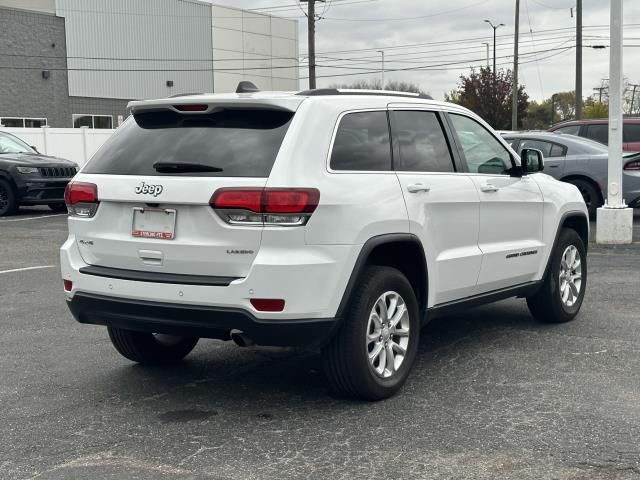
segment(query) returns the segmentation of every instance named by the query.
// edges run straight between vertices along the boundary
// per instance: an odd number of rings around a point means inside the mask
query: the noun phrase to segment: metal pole
[[[316,75],[315,52],[315,0],[308,0],[308,10],[307,14],[308,20],[308,39],[309,61],[309,89],[316,89]]]
[[[378,50],[379,53],[381,53],[382,61],[381,59],[382,65],[381,75],[382,81],[382,90],[386,89],[385,88],[385,55],[384,50]]]
[[[493,31],[493,77],[494,89],[496,85],[496,32],[498,27],[493,27],[492,25]]]
[[[582,71],[582,47],[583,49],[582,40],[582,32],[583,28],[582,21],[582,0],[577,0],[576,29],[576,68],[575,91],[575,118],[579,120],[582,118]]]
[[[514,52],[513,86],[512,111],[512,131],[518,131],[518,72],[519,50],[519,28],[520,6],[520,0],[516,0],[515,25]]]
[[[488,69],[490,65],[490,47],[489,43],[485,42],[483,42],[483,46],[484,44],[486,48],[486,63]]]
[[[608,180],[608,208],[624,208],[622,194],[623,123],[622,99],[623,83],[623,0],[611,0],[610,66],[609,101],[609,145]]]

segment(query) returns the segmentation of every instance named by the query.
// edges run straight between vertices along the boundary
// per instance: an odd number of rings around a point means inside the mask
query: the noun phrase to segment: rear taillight
[[[213,194],[210,203],[222,219],[230,224],[247,225],[263,225],[296,226],[305,225],[313,212],[317,208],[320,196],[319,190],[312,188],[234,188],[221,188]]]
[[[285,300],[281,299],[251,299],[250,302],[255,309],[259,311],[266,312],[280,312],[284,310]]]
[[[633,160],[635,161],[631,161],[624,165],[624,170],[631,171],[640,171],[640,160]]]
[[[90,218],[94,216],[97,210],[99,204],[96,185],[91,183],[79,182],[71,182],[66,186],[64,197],[67,207],[69,215],[77,217]]]

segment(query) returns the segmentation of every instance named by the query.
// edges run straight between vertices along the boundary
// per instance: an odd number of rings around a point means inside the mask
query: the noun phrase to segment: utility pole
[[[483,42],[483,44],[486,48],[486,65],[488,69],[490,66],[490,47],[489,43],[485,42]]]
[[[603,91],[607,90],[607,87],[601,86],[602,87],[597,87],[592,90],[599,92],[599,103],[602,103],[602,99]]]
[[[315,11],[315,1],[325,1],[323,0],[299,0],[308,4],[307,16],[308,22],[308,46],[309,68],[309,89],[316,89],[316,73],[315,50],[315,24],[316,20]]]
[[[518,72],[519,50],[519,29],[520,7],[520,0],[516,0],[515,23],[514,53],[513,83],[512,114],[512,131],[518,131]]]
[[[386,89],[385,88],[385,54],[384,50],[378,50],[379,53],[381,53],[382,61],[381,79],[382,83],[382,90]]]
[[[626,206],[622,195],[623,129],[623,114],[622,107],[623,83],[623,0],[611,0],[610,43],[610,80],[608,164],[607,198],[604,207],[597,209],[597,219],[596,242],[607,244],[628,244],[632,242],[633,232],[633,209]]]
[[[639,86],[640,88],[640,84],[629,84],[630,87],[633,87],[632,94],[632,100],[629,114],[632,115],[634,114],[635,98],[636,94],[636,90]]]
[[[579,121],[582,117],[582,53],[583,55],[582,35],[583,28],[582,21],[582,15],[583,9],[582,4],[582,0],[577,0],[576,23],[576,68],[575,91],[575,116]]]

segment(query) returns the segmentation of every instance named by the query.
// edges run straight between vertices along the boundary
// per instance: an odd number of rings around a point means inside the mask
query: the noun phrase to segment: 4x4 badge
[[[162,193],[163,189],[163,185],[147,185],[144,181],[135,188],[135,194],[150,194],[156,197]]]

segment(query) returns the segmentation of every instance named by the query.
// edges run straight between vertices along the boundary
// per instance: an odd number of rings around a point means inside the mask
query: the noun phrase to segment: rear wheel
[[[4,179],[0,178],[0,216],[4,216],[11,215],[17,211],[18,207],[18,203],[17,196],[14,190],[12,185]]]
[[[340,330],[323,352],[322,357],[325,373],[333,389],[341,394],[367,400],[379,400],[392,396],[401,388],[409,374],[417,352],[420,325],[418,304],[413,289],[404,275],[394,268],[371,266],[364,272],[352,296],[345,320]]]
[[[133,331],[112,327],[108,327],[108,332],[112,343],[118,352],[123,356],[128,359],[138,363],[150,365],[170,365],[178,362],[191,352],[198,342],[198,338],[177,336]]]
[[[563,323],[572,320],[578,313],[584,298],[587,284],[587,258],[584,243],[575,230],[564,228],[560,234],[556,248],[552,255],[550,268],[539,292],[534,296],[527,298],[528,307],[535,318],[546,323]]]
[[[597,210],[599,208],[603,205],[603,200],[596,186],[589,182],[589,181],[577,179],[572,179],[567,182],[576,186],[579,190],[584,200],[588,210],[589,218],[593,220],[596,218]]]
[[[52,211],[57,212],[67,212],[67,208],[65,203],[52,203],[48,204],[48,206]]]

